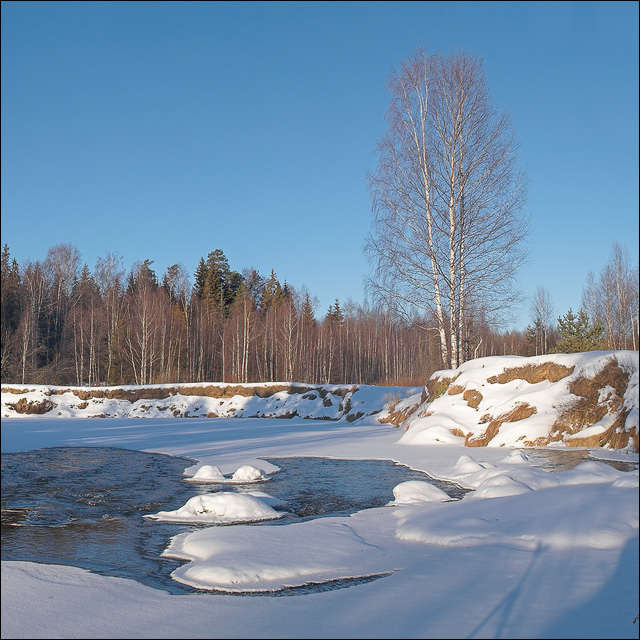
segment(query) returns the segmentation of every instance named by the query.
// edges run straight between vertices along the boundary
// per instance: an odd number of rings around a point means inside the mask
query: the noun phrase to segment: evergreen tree
[[[3,379],[8,375],[13,339],[21,319],[20,308],[20,290],[21,282],[18,263],[15,259],[11,259],[8,245],[4,244],[1,256],[1,284],[0,288],[1,302],[1,372]]]
[[[139,263],[131,269],[128,281],[128,291],[132,292],[144,285],[148,285],[154,290],[158,285],[157,278],[155,272],[151,267],[154,261],[153,260],[145,259],[143,263]]]
[[[79,278],[74,282],[73,289],[73,297],[81,304],[86,305],[88,300],[96,300],[99,296],[99,288],[94,279],[87,264],[84,262]]]
[[[203,257],[201,257],[194,275],[194,294],[201,299],[206,299],[206,287],[208,270]]]
[[[240,290],[244,282],[243,276],[238,272],[234,271],[230,271],[224,286],[224,293],[223,297],[225,302],[225,308],[228,308],[240,295]]]
[[[180,300],[185,304],[188,300],[189,292],[188,274],[182,265],[176,263],[168,267],[163,277],[162,286],[168,294],[171,304],[175,304]]]
[[[588,314],[582,309],[576,317],[570,308],[566,315],[558,318],[558,330],[559,338],[555,350],[558,353],[576,353],[597,350],[605,348],[604,337],[604,328],[598,321],[590,325]]]
[[[528,325],[525,330],[525,336],[526,340],[524,345],[524,353],[521,355],[529,356],[545,354],[545,347],[547,343],[547,331],[540,318],[537,318],[533,325]]]
[[[326,320],[330,324],[339,326],[343,324],[344,320],[344,315],[340,307],[338,298],[336,299],[333,305],[330,306],[327,313]]]
[[[195,274],[194,292],[203,300],[207,301],[226,314],[237,295],[240,287],[244,280],[241,274],[230,269],[227,258],[219,248],[208,254],[207,260],[201,259]]]
[[[249,270],[245,270],[243,277],[249,295],[256,309],[260,304],[263,292],[264,284],[264,279],[262,278],[257,270],[253,268]]]
[[[264,282],[261,303],[261,308],[265,309],[271,306],[277,306],[283,299],[283,290],[274,270],[272,270],[268,279]]]
[[[301,320],[304,326],[314,326],[316,322],[314,311],[314,306],[311,299],[310,294],[306,292],[302,303],[301,314]]]
[[[214,251],[209,253],[206,263],[207,271],[207,278],[205,288],[205,294],[206,298],[212,299],[217,307],[221,310],[225,309],[227,305],[227,283],[230,275],[230,271],[227,259],[223,252],[219,248]]]
[[[142,279],[146,280],[146,282],[154,287],[158,286],[157,278],[155,272],[151,267],[154,261],[147,259],[145,259],[140,268],[138,276],[138,280]]]
[[[19,322],[19,294],[20,282],[19,267],[17,261],[11,259],[8,245],[5,244],[2,251],[1,262],[1,285],[0,289],[1,301],[1,319],[3,340],[5,334],[5,330],[12,331],[16,329]]]

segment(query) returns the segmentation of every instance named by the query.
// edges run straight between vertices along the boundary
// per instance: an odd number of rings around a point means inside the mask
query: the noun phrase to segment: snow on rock
[[[211,482],[216,483],[221,482],[225,482],[226,479],[219,467],[211,465],[202,465],[192,477],[185,478],[186,481],[203,482]]]
[[[217,492],[219,493],[197,495],[190,499],[184,506],[172,511],[163,511],[143,516],[150,519],[171,522],[200,522],[225,524],[250,521],[252,522],[280,518],[283,514],[276,511],[258,496],[231,492]]]
[[[265,480],[266,476],[264,471],[253,466],[249,465],[242,465],[232,476],[231,481],[239,483],[247,483],[260,482]]]
[[[635,429],[636,435],[640,430],[639,393],[639,371],[636,369],[631,375],[627,389],[624,395],[624,402],[623,406],[625,410],[629,412],[625,422],[625,430],[631,433],[631,429]],[[633,448],[631,441],[628,445]]]
[[[476,498],[492,498],[523,494],[533,489],[527,483],[504,473],[499,473],[484,480],[472,494],[466,494]]]
[[[427,397],[403,423],[407,430],[399,441],[403,444],[451,443],[455,439],[469,446],[513,447],[554,446],[576,446],[638,449],[638,351],[595,351],[575,354],[559,354],[531,357],[507,356],[482,358],[465,362],[456,370],[437,371],[432,375],[421,398]]]
[[[388,506],[411,504],[416,504],[432,502],[441,502],[451,500],[450,496],[440,489],[429,482],[421,481],[407,481],[396,485],[393,489],[394,500]]]
[[[586,461],[569,470],[562,472],[553,472],[533,467],[529,463],[512,465],[510,455],[499,467],[487,462],[479,463],[467,455],[463,455],[452,468],[450,473],[442,474],[442,478],[475,490],[464,496],[463,500],[471,500],[482,498],[494,498],[520,494],[537,490],[570,485],[611,483],[615,486],[638,487],[638,472],[622,472],[603,462]]]
[[[465,455],[460,456],[454,467],[454,471],[462,476],[466,476],[470,474],[474,474],[480,472],[484,472],[485,469],[494,467],[489,463],[478,463],[470,456],[465,454]]]
[[[508,456],[503,459],[503,462],[507,464],[528,464],[531,460],[530,456],[528,456],[523,452],[519,450],[513,450]]]
[[[449,444],[464,444],[464,438],[454,434],[452,431],[457,428],[457,423],[453,420],[445,416],[439,419],[438,424],[429,428],[422,432],[419,444],[434,444],[438,443]],[[406,438],[401,441],[406,442]]]
[[[219,467],[211,465],[203,465],[196,471],[194,475],[184,479],[189,482],[210,483],[243,484],[262,482],[269,479],[264,470],[251,465],[243,465],[236,470],[232,475],[224,475]]]

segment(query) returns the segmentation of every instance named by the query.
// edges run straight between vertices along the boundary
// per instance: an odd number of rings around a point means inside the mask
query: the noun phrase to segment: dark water
[[[423,473],[389,461],[379,460],[351,460],[303,457],[299,458],[264,458],[283,470],[272,475],[272,479],[260,489],[287,502],[286,510],[294,512],[299,517],[316,517],[324,515],[346,515],[360,510],[384,506],[393,499],[393,488],[402,482],[413,480],[427,481],[444,491],[453,499],[460,499],[469,491],[455,484],[434,479]]]
[[[627,472],[632,471],[638,468],[638,463],[621,461],[601,460],[590,455],[589,450],[566,448],[568,449],[537,448],[526,451],[527,456],[540,461],[539,467],[548,471],[557,472],[569,470],[586,461],[595,461],[605,463],[618,470]]]
[[[193,464],[193,460],[116,448],[88,447],[55,447],[28,452],[2,454],[2,559],[31,561],[76,566],[104,575],[131,578],[149,586],[175,593],[191,593],[196,591],[172,580],[170,574],[181,562],[160,556],[173,535],[208,525],[164,523],[143,518],[144,514],[177,509],[198,493],[261,490],[286,502],[281,509],[291,514],[282,519],[252,526],[278,526],[295,519],[349,514],[364,509],[383,506],[393,499],[393,486],[408,480],[430,480],[455,499],[467,492],[453,484],[432,480],[425,474],[388,461],[366,460],[337,460],[321,458],[269,458],[279,469],[267,483],[246,485],[219,485],[186,483],[182,471]],[[353,581],[340,581],[326,588],[343,588]],[[305,592],[297,589],[290,594]]]
[[[27,452],[2,454],[1,531],[3,560],[22,560],[81,567],[104,575],[132,578],[156,587],[166,583],[168,575],[179,563],[169,566],[166,559],[160,557],[171,536],[194,527],[168,525],[159,523],[149,526],[142,514],[180,508],[194,493],[181,479],[183,469],[195,462],[187,459],[116,448],[80,447],[55,447]]]

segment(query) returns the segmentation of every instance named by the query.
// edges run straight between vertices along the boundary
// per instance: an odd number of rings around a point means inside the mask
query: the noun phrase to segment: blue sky
[[[352,2],[2,2],[2,241],[19,261],[44,259],[49,248],[59,243],[74,243],[90,267],[109,251],[121,253],[127,270],[135,260],[152,259],[159,278],[170,264],[181,263],[192,275],[201,256],[222,248],[233,270],[255,267],[265,277],[272,271],[298,289],[304,286],[319,299],[319,316],[335,299],[363,301],[363,277],[369,268],[361,249],[371,221],[371,202],[365,176],[376,167],[375,144],[384,132],[388,96],[385,84],[390,71],[419,46],[445,54],[461,49],[483,57],[491,96],[499,109],[510,112],[530,181],[527,211],[531,218],[529,261],[519,280],[525,295],[541,284],[550,291],[557,315],[579,307],[588,272],[600,273],[616,241],[628,250],[634,265],[638,258],[638,2]],[[525,304],[515,325],[523,329],[530,318]]]

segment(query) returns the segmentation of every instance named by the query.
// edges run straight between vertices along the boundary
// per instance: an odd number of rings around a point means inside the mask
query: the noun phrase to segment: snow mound
[[[253,466],[249,465],[242,465],[232,476],[231,481],[238,483],[250,483],[263,481],[267,479],[264,471]]]
[[[225,492],[217,492],[219,493],[198,495],[192,498],[181,508],[171,511],[164,511],[143,516],[150,519],[169,522],[200,522],[223,524],[251,521],[252,522],[280,518],[283,514],[276,511],[263,500],[254,495]]]
[[[432,502],[441,502],[451,500],[450,496],[440,489],[429,483],[424,481],[406,481],[395,486],[393,490],[394,500],[388,506],[425,503]]]
[[[222,472],[217,466],[208,465],[204,465],[199,468],[193,476],[185,479],[186,481],[207,482],[224,482],[226,479]]]
[[[223,474],[219,467],[210,465],[204,465],[198,469],[194,475],[184,479],[189,482],[210,483],[245,484],[263,482],[269,479],[264,470],[255,467],[251,465],[244,465],[239,468],[230,476]]]

